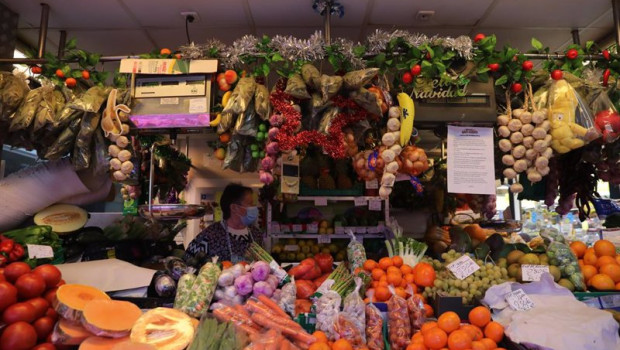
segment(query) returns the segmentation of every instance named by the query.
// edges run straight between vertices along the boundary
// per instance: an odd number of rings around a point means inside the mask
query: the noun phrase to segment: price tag
[[[306,232],[311,234],[315,234],[318,233],[318,224],[316,223],[309,223],[311,224],[307,224],[306,228]]]
[[[370,234],[377,234],[379,231],[378,227],[370,226],[371,227],[367,227],[367,233]]]
[[[355,197],[354,201],[354,205],[357,207],[360,206],[366,206],[367,204],[367,199],[364,197]]]
[[[271,227],[271,233],[274,234],[279,234],[280,232],[280,224],[276,222],[272,222]]]
[[[446,266],[453,273],[456,278],[462,280],[473,274],[475,272],[481,268],[467,255],[463,255],[463,256]]]
[[[280,225],[281,234],[282,233],[286,233],[291,232],[291,225],[287,224],[284,224]]]
[[[375,180],[366,181],[365,184],[366,189],[377,189],[379,188],[379,184],[377,179],[373,179]]]
[[[368,205],[368,209],[371,211],[381,211],[382,207],[382,200],[378,199],[370,199]]]
[[[328,235],[319,235],[318,239],[317,239],[319,244],[330,244],[331,242],[331,237]]]
[[[297,245],[285,245],[283,249],[288,252],[294,252],[299,251],[300,247]]]
[[[335,228],[335,234],[344,234],[345,232],[345,228],[342,226],[338,226],[336,227]]]
[[[549,272],[549,267],[545,265],[535,265],[525,264],[521,265],[522,273],[522,281],[540,281],[541,275]]]
[[[505,298],[507,302],[511,308],[517,311],[526,311],[534,307],[534,303],[528,295],[521,288],[506,294]]]
[[[45,245],[41,245],[27,244],[28,255],[30,259],[47,258],[52,258],[54,257],[54,253],[52,247],[50,246]]]
[[[303,230],[303,226],[300,224],[294,224],[292,227],[293,232],[302,232]]]
[[[315,206],[326,206],[327,204],[327,198],[325,197],[318,197],[316,198],[315,199]]]
[[[361,234],[365,234],[367,232],[367,228],[365,226],[355,227],[355,232]]]

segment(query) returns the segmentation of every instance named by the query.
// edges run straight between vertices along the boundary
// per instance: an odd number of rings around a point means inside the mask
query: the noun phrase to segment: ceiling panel
[[[88,51],[101,53],[104,55],[126,55],[139,54],[153,50],[153,45],[143,30],[107,30],[105,31],[81,31],[71,32],[69,36],[76,38],[80,48]]]
[[[257,27],[257,33],[259,36],[266,35],[271,36],[280,35],[284,35],[286,36],[291,35],[294,37],[301,39],[307,39],[318,30],[321,30],[322,28],[309,27],[275,28],[270,27],[268,28],[263,28]],[[334,27],[331,31],[332,38],[336,38],[340,37],[355,41],[359,40],[358,39],[359,33],[359,28],[339,27]]]
[[[137,25],[116,0],[96,1],[98,0],[56,0],[48,2],[50,6],[49,25],[50,28],[59,28],[63,29],[78,28],[136,28]],[[8,7],[19,14],[23,23],[28,27],[39,27],[41,10],[40,1],[36,0],[3,0],[3,3]]]
[[[376,1],[370,19],[370,23],[381,25],[412,26],[460,25],[474,25],[478,19],[482,16],[493,0],[424,0],[414,1],[392,0],[381,0]],[[436,11],[427,23],[416,20],[416,14],[420,11],[425,11],[427,10]]]
[[[500,49],[507,44],[518,49],[523,52],[525,52],[532,49],[531,44],[531,38],[535,37],[551,49],[551,51],[559,50],[566,42],[572,38],[570,31],[563,29],[540,29],[536,30],[532,29],[522,29],[518,31],[507,29],[492,29],[478,28],[479,32],[496,34],[497,40],[497,47]]]
[[[528,27],[571,28],[578,28],[585,27],[595,20],[610,8],[612,3],[608,0],[555,0],[551,1],[547,0],[498,0],[497,4],[493,9],[490,14],[480,25],[487,27],[518,28]]]
[[[208,1],[184,0],[122,0],[139,21],[140,25],[148,27],[171,28],[175,28],[184,27],[185,22],[181,12],[193,11],[198,13],[199,17],[199,21],[191,24],[192,27],[213,27],[228,28],[240,26],[247,26],[248,22],[244,11],[243,0]]]
[[[323,24],[323,17],[312,8],[312,2],[308,1],[274,0],[248,0],[255,23],[257,27],[299,27],[312,26],[321,27]],[[344,6],[344,16],[340,18],[336,16],[332,16],[332,26],[336,27],[341,26],[361,26],[364,18],[368,0],[348,0],[339,2]]]
[[[203,43],[212,38],[215,38],[229,45],[235,40],[247,34],[250,34],[249,27],[244,28],[239,28],[229,29],[225,31],[220,31],[213,29],[190,30],[190,39],[196,43]],[[185,29],[149,29],[148,32],[155,41],[158,48],[162,48],[166,47],[174,50],[174,49],[187,43]]]

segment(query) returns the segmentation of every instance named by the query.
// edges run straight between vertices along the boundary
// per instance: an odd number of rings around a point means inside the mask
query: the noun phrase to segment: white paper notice
[[[204,98],[195,98],[189,100],[189,113],[192,114],[201,113],[205,113],[207,110],[207,100]]]
[[[475,272],[480,269],[480,266],[467,255],[464,255],[459,258],[448,265],[447,266],[449,270],[453,273],[455,277],[461,280],[466,278]]]
[[[382,207],[382,200],[380,199],[370,199],[368,205],[368,209],[371,211],[381,211]]]
[[[326,206],[327,204],[327,198],[325,197],[318,197],[316,198],[315,199],[315,206]]]
[[[28,257],[31,259],[42,258],[40,259],[47,258],[52,258],[54,257],[54,253],[52,247],[50,246],[45,245],[41,245],[27,244]]]
[[[328,235],[319,235],[318,239],[317,240],[319,244],[330,244],[331,242],[331,237]]]
[[[93,261],[56,265],[60,270],[67,284],[75,283],[92,286],[106,292],[131,289],[148,286],[156,270],[147,269],[136,266],[124,261],[116,259],[106,259]]]
[[[540,281],[541,275],[549,272],[549,267],[545,265],[538,265],[525,264],[521,265],[522,273],[522,281]]]
[[[533,308],[534,304],[530,297],[521,289],[516,290],[506,294],[505,298],[507,302],[511,308],[517,311],[526,311]]]
[[[366,206],[367,202],[367,199],[364,197],[355,197],[354,200],[354,204],[356,207],[361,206]]]
[[[373,179],[375,180],[366,181],[365,184],[365,188],[368,189],[377,189],[379,188],[379,184],[377,179]]]
[[[448,174],[448,192],[453,193],[476,194],[485,194],[492,195],[496,194],[494,160],[493,128],[479,127],[466,127],[454,126],[448,125],[448,132],[447,168]]]

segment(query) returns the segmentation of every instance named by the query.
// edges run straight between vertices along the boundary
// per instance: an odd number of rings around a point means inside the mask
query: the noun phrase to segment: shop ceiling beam
[[[58,53],[57,57],[60,59],[62,59],[64,55],[65,48],[67,37],[67,33],[65,30],[61,30],[60,33],[60,35],[58,47]]]
[[[332,1],[327,1],[326,10],[325,9],[324,20],[324,40],[326,44],[327,45],[331,45],[331,13]]]
[[[620,0],[610,0],[612,1],[612,5],[613,19],[616,42],[617,47],[620,48]]]
[[[47,37],[49,17],[49,12],[50,8],[47,3],[41,3],[41,17],[39,30],[38,49],[38,58],[42,58],[44,56]]]

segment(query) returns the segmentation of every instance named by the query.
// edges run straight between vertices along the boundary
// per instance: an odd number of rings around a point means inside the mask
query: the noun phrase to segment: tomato
[[[46,311],[45,316],[51,317],[54,321],[57,321],[58,319],[58,313],[51,307],[49,307]]]
[[[31,272],[31,268],[27,263],[23,262],[15,262],[10,264],[6,267],[4,271],[4,275],[7,281],[13,283],[21,276],[27,273]]]
[[[48,289],[52,288],[58,285],[61,280],[61,273],[58,268],[54,266],[49,264],[45,264],[37,267],[32,272],[40,276],[44,279],[47,290]]]
[[[61,279],[55,287],[59,287],[65,284],[66,284],[65,280],[63,279]]]
[[[37,342],[37,334],[33,326],[25,322],[17,322],[10,325],[5,329],[0,338],[0,350],[28,350],[35,346]]]
[[[51,334],[55,324],[55,321],[50,317],[45,316],[36,320],[33,324],[39,340],[43,340],[47,338],[47,336]]]
[[[38,345],[31,349],[34,350],[57,350],[56,346],[54,344],[47,342],[49,343],[43,343]]]
[[[17,301],[17,289],[13,285],[3,280],[0,284],[0,312],[4,310],[11,305],[15,304]]]
[[[45,283],[44,279],[40,276],[33,273],[28,273],[19,277],[15,283],[15,287],[17,288],[18,292],[18,296],[22,299],[29,299],[40,296],[45,290]]]
[[[45,292],[44,297],[49,304],[52,305],[54,304],[56,295],[57,288],[53,288]]]
[[[22,303],[17,303],[10,306],[3,312],[2,319],[5,323],[10,324],[22,321],[30,323],[36,319],[36,311],[34,307],[30,304],[25,302],[20,302]]]
[[[35,309],[35,318],[39,318],[44,316],[50,306],[49,302],[45,299],[41,297],[35,297],[37,298],[30,299],[25,302],[28,303],[32,305]]]

